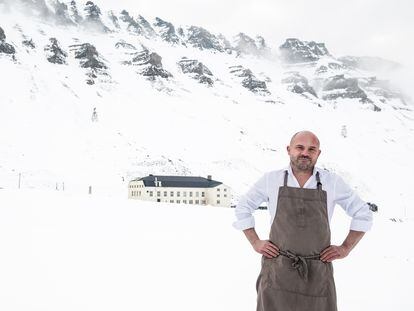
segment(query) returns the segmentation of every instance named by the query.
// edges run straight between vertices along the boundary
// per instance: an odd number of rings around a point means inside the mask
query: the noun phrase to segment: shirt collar
[[[293,173],[293,171],[291,166],[290,164],[284,169],[287,170],[289,175],[294,176]],[[316,172],[320,172],[320,170],[319,168],[315,166],[313,170],[313,172],[311,176],[311,177],[315,177],[316,176]],[[321,175],[320,173],[318,174]]]

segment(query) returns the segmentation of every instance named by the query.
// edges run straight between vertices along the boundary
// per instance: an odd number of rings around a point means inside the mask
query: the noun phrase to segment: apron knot
[[[308,280],[308,265],[306,259],[319,259],[319,255],[305,256],[301,256],[293,253],[289,251],[285,251],[281,250],[280,249],[279,254],[288,258],[292,260],[292,267],[297,270],[298,273],[303,280],[306,281]]]

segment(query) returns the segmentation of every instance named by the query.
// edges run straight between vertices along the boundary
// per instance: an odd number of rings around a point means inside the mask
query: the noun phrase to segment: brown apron
[[[262,267],[256,285],[258,296],[257,311],[337,311],[335,282],[333,276],[333,264],[322,262],[319,258],[320,252],[330,245],[330,231],[327,213],[327,196],[320,182],[319,173],[316,173],[317,189],[310,189],[291,187],[287,186],[288,171],[285,171],[284,184],[279,190],[276,215],[272,224],[269,240],[280,248],[280,255],[271,259],[262,256]]]

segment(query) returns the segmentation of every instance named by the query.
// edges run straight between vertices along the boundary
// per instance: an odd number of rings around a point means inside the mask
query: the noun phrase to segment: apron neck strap
[[[316,172],[317,188],[318,190],[322,190],[322,184],[320,180],[319,172]]]
[[[285,169],[284,182],[284,186],[287,187],[288,173],[287,169],[286,171]]]

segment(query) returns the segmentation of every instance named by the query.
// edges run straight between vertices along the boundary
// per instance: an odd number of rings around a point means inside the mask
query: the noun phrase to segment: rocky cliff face
[[[0,53],[9,54],[13,54],[16,52],[14,47],[10,44],[6,42],[6,35],[3,29],[0,26]]]
[[[178,26],[157,16],[154,20],[147,20],[144,16],[124,10],[103,12],[99,6],[90,0],[84,3],[73,1],[18,0],[28,17],[32,16],[36,20],[58,29],[64,29],[65,36],[48,36],[48,33],[38,26],[42,38],[37,38],[38,42],[19,25],[8,28],[17,30],[20,37],[7,38],[4,29],[0,27],[0,56],[19,61],[24,53],[35,55],[38,46],[43,46],[47,61],[53,64],[72,66],[76,64],[85,71],[87,85],[94,85],[99,81],[110,81],[114,65],[121,64],[133,68],[138,75],[152,81],[172,81],[170,88],[179,91],[181,82],[179,77],[187,76],[214,89],[241,87],[260,97],[276,97],[280,90],[286,90],[319,106],[324,103],[335,106],[339,101],[351,99],[371,107],[375,111],[380,111],[387,103],[397,109],[406,109],[410,99],[386,80],[376,78],[376,69],[394,70],[399,68],[399,64],[373,57],[357,57],[349,56],[337,58],[329,52],[325,44],[312,41],[304,41],[297,38],[289,38],[275,51],[271,50],[263,37],[259,35],[252,37],[242,32],[238,33],[231,42],[223,34],[215,34],[202,27],[196,26]],[[220,62],[212,61],[210,55],[220,55]],[[91,40],[78,40],[86,34],[92,34]],[[98,38],[93,36],[104,36],[105,43],[94,42]],[[189,53],[194,53],[195,47],[201,55],[186,57]],[[166,45],[171,48],[164,51]],[[164,86],[160,83],[159,91]],[[275,67],[279,68],[275,75]],[[269,99],[274,102],[279,100]]]
[[[178,63],[178,64],[181,69],[183,73],[187,74],[201,83],[203,83],[211,86],[214,83],[213,78],[214,78],[212,72],[202,63],[197,60],[192,60],[185,57],[183,57]]]
[[[50,44],[46,45],[44,49],[46,53],[47,60],[52,63],[57,64],[66,64],[67,53],[62,49],[59,43],[56,38],[49,38]]]
[[[205,29],[201,27],[191,26],[188,30],[187,38],[187,42],[194,47],[196,47],[202,50],[212,50],[220,52],[225,52],[225,47],[221,43],[219,38]]]
[[[326,47],[324,43],[317,43],[313,41],[302,41],[298,39],[294,38],[290,38],[285,41],[279,48],[283,59],[287,62],[292,63],[311,62],[319,60],[322,56],[330,56],[329,52]]]
[[[267,95],[271,93],[267,90],[266,81],[262,81],[256,78],[256,77],[251,70],[243,67],[244,66],[239,65],[237,66],[233,66],[229,67],[230,73],[232,73],[240,81],[242,86],[246,88],[252,92],[262,95]]]

